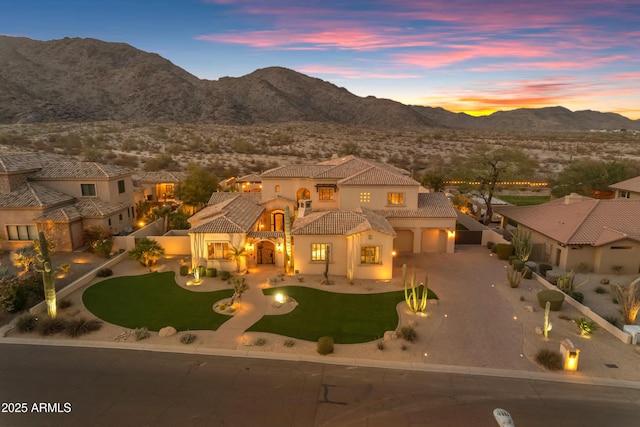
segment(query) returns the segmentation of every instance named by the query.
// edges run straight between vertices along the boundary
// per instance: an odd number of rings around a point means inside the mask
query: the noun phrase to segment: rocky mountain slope
[[[144,52],[126,44],[105,42],[93,39],[66,38],[61,40],[39,41],[23,38],[0,36],[0,123],[121,120],[148,122],[165,122],[235,124],[274,123],[309,121],[353,125],[367,125],[391,128],[414,127],[496,130],[566,131],[596,129],[640,129],[640,120],[633,121],[617,114],[589,111],[573,112],[561,107],[500,112],[486,117],[474,117],[437,108],[404,105],[394,101],[372,97],[361,98],[331,83],[280,67],[265,68],[238,78],[228,77],[213,81],[199,79],[156,54]]]

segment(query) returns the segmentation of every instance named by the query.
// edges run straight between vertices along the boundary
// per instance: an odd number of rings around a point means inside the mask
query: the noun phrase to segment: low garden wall
[[[604,329],[623,342],[627,344],[631,344],[631,336],[618,328],[599,315],[566,294],[565,295],[565,302],[574,307],[584,315],[598,324],[600,328]],[[557,286],[553,285],[544,278],[537,274],[534,274],[535,278],[543,285],[547,288],[553,290],[558,290]]]
[[[172,230],[167,233],[163,234],[163,224],[164,220],[161,218],[134,232],[126,236],[118,236],[114,237],[114,242],[113,251],[131,251],[135,246],[136,239],[147,238],[155,240],[165,249],[165,255],[190,255],[191,251],[190,243],[190,239],[188,235],[188,230]]]

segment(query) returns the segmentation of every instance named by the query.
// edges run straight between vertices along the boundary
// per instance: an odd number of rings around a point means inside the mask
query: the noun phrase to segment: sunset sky
[[[459,0],[437,1],[403,0],[336,1],[254,0],[175,0],[153,1],[127,0],[3,1],[0,10],[0,34],[46,40],[66,37],[90,37],[107,41],[127,43],[142,50],[157,53],[200,78],[215,79],[225,76],[237,77],[268,66],[283,66],[342,86],[357,95],[389,98],[408,104],[435,106],[476,115],[523,107],[564,106],[574,111],[587,109],[616,112],[634,119],[640,118],[640,0]]]

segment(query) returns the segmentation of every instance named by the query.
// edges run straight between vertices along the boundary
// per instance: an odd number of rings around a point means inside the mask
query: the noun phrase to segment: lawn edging
[[[565,297],[564,301],[595,322],[602,328],[624,343],[629,345],[631,342],[631,336],[618,328],[587,307],[577,301],[567,294],[565,292]],[[552,284],[536,273],[533,273],[537,281],[550,290],[559,290],[558,287]]]
[[[88,284],[95,278],[98,271],[104,268],[110,268],[128,258],[127,252],[123,252],[117,255],[116,255],[109,259],[104,263],[98,266],[81,277],[62,289],[56,292],[56,299],[59,300],[66,297],[80,288]],[[29,309],[30,314],[37,314],[46,311],[46,301],[42,301]]]

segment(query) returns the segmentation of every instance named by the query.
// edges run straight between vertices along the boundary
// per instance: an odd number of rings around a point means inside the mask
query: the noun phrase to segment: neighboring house
[[[609,188],[615,191],[614,198],[621,198],[635,200],[640,200],[640,176],[638,176],[633,178],[610,185]]]
[[[227,270],[236,268],[231,256],[234,249],[244,248],[248,266],[271,264],[284,267],[285,259],[292,259],[292,270],[302,274],[322,274],[329,257],[329,275],[350,275],[355,278],[387,280],[391,278],[394,252],[422,253],[427,252],[453,252],[457,214],[443,193],[429,193],[404,170],[352,156],[348,156],[310,165],[291,165],[274,168],[261,174],[262,193],[214,193],[206,208],[190,218],[192,254],[196,264]],[[294,221],[291,226],[293,242],[290,255],[285,258],[285,211],[287,206]]]
[[[568,271],[587,265],[592,272],[602,274],[613,273],[613,266],[621,266],[621,274],[636,274],[640,272],[640,200],[616,199],[594,199],[574,194],[536,206],[520,206],[496,207],[496,211],[503,215],[503,228],[509,220],[517,223],[518,230],[531,231],[534,248],[531,259],[544,262],[548,262],[562,270]]]
[[[176,189],[179,184],[185,180],[186,176],[185,172],[157,171],[151,172],[145,172],[137,173],[133,176],[134,184],[142,189],[141,198],[136,197],[136,203],[142,200],[145,201],[160,203],[178,203],[175,195]]]
[[[250,174],[236,179],[235,182],[236,190],[240,192],[261,192],[262,188],[262,180],[260,176],[255,174]]]
[[[83,229],[93,225],[107,228],[114,234],[130,231],[135,223],[135,213],[131,172],[125,168],[91,162],[41,161],[34,154],[0,155],[0,232],[3,238],[2,243],[3,249],[11,250],[30,243],[37,238],[38,231],[45,231],[50,239],[54,241],[57,250],[70,251],[83,245]]]

